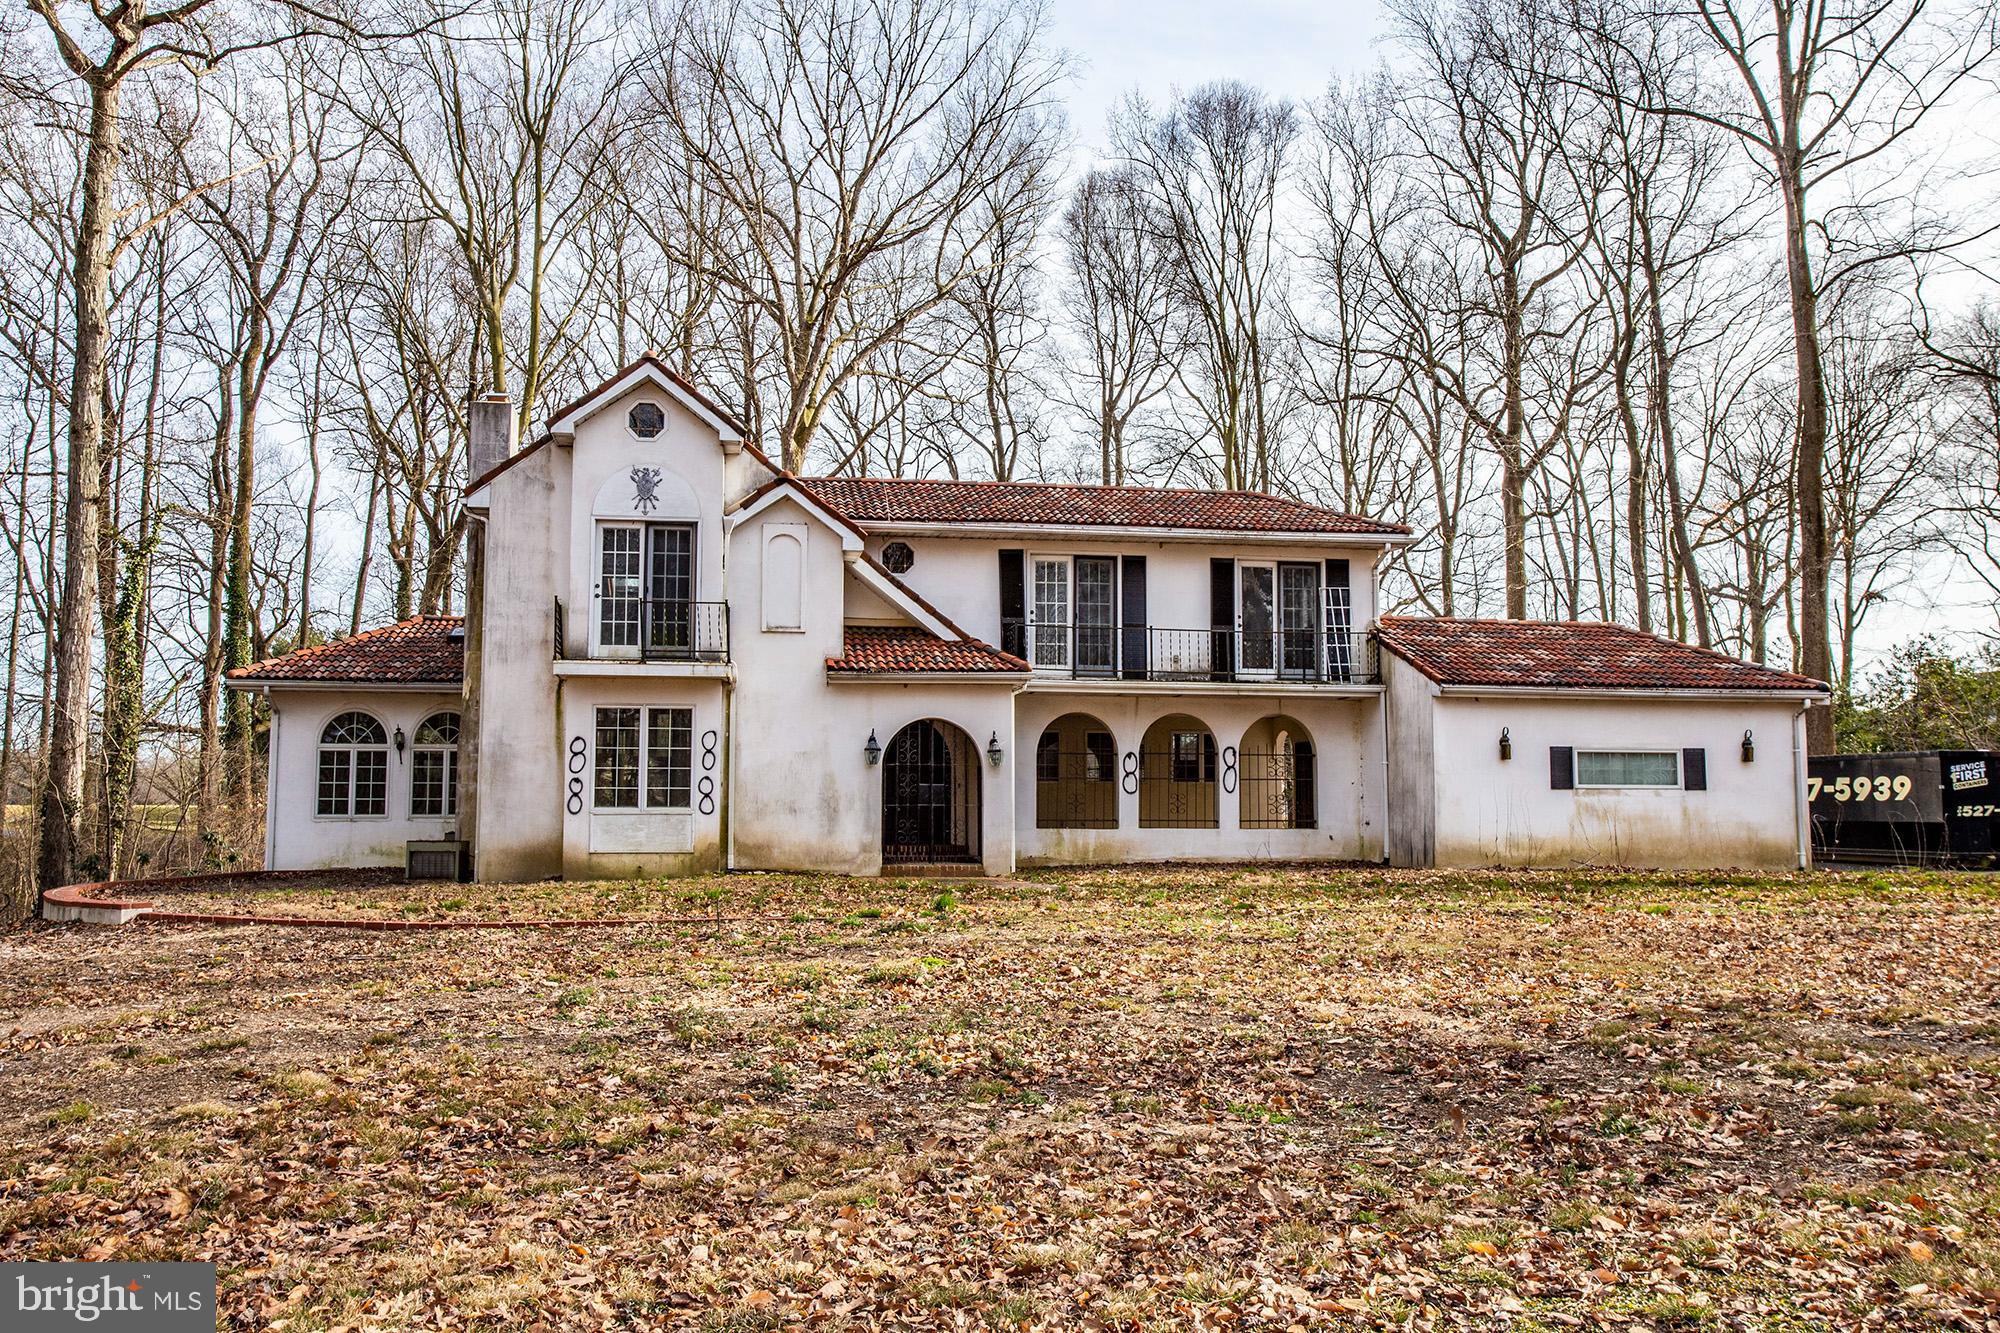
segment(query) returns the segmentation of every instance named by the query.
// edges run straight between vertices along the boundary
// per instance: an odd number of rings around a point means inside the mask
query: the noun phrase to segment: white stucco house
[[[650,356],[552,415],[542,438],[517,450],[505,398],[475,400],[468,617],[420,617],[232,672],[228,687],[259,692],[271,705],[266,865],[278,869],[402,863],[410,841],[463,840],[478,878],[628,877],[756,867],[870,874],[922,868],[1001,874],[1034,864],[1325,859],[1427,864],[1803,865],[1808,853],[1801,719],[1827,696],[1823,684],[1614,626],[1380,616],[1375,575],[1407,529],[1263,493],[790,475],[771,462],[729,414]]]

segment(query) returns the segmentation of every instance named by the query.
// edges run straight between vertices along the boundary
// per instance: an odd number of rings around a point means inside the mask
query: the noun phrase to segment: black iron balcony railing
[[[731,659],[728,603],[640,597],[599,597],[594,600],[598,621],[591,655],[600,658],[669,661],[725,662]],[[562,603],[556,600],[556,656],[584,656],[566,651]],[[582,640],[572,646],[582,650]]]
[[[1308,628],[1247,632],[1234,629],[1175,629],[1162,627],[1050,624],[1013,620],[1003,622],[1003,648],[1027,659],[1038,673],[1078,679],[1119,679],[1176,682],[1371,684],[1379,682],[1374,640],[1365,632],[1342,629]]]

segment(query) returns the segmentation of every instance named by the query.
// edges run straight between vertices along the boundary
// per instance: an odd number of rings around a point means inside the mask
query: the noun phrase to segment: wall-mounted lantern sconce
[[[1512,742],[1509,728],[1503,727],[1499,740],[1499,756],[1502,761],[1510,760],[1512,756]]]
[[[998,739],[997,730],[991,735],[987,749],[987,755],[991,764],[997,768],[1004,760],[1004,751]]]
[[[873,766],[879,763],[882,748],[873,729],[872,728],[864,747],[864,752],[867,764]]]
[[[1755,750],[1752,730],[1746,729],[1741,742],[1741,757],[1743,762],[1748,763],[1753,762],[1755,757]]]
[[[400,759],[406,749],[406,736],[404,730],[399,726],[393,731],[393,745]]]

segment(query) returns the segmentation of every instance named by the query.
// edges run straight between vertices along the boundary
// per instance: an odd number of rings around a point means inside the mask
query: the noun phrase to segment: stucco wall
[[[1387,771],[1389,818],[1387,853],[1392,864],[1400,866],[1426,866],[1434,863],[1435,815],[1437,775],[1434,753],[1434,688],[1426,677],[1390,653],[1381,654],[1387,719],[1387,742],[1392,758]]]
[[[1072,691],[1027,691],[1017,697],[1013,749],[1016,754],[1014,802],[1020,813],[1019,857],[1023,865],[1169,860],[1342,859],[1375,860],[1382,856],[1383,824],[1379,695],[1316,697],[1309,692],[1246,695],[1192,687],[1170,693],[1137,693],[1085,687]],[[1219,757],[1215,829],[1141,828],[1140,794],[1123,780],[1128,751],[1136,755],[1151,724],[1170,715],[1188,715],[1207,725],[1219,749],[1241,749],[1245,735],[1260,720],[1280,714],[1295,719],[1309,731],[1316,753],[1317,829],[1241,828],[1244,788],[1226,791]],[[1034,750],[1045,727],[1069,713],[1088,713],[1112,733],[1120,773],[1116,829],[1037,829]]]
[[[723,601],[725,582],[722,517],[729,482],[727,458],[713,428],[669,396],[647,384],[616,398],[578,425],[572,447],[553,451],[569,475],[566,517],[568,528],[549,549],[561,549],[560,587],[570,612],[568,634],[575,653],[594,645],[598,585],[597,524],[599,520],[686,522],[698,525],[694,544],[696,601]],[[653,439],[633,436],[626,421],[631,407],[642,400],[657,403],[665,410],[665,430]],[[632,474],[635,469],[654,469],[661,475],[651,484],[652,502],[644,502]]]
[[[672,668],[633,664],[616,676],[563,677],[559,690],[562,741],[543,760],[534,786],[550,795],[560,813],[560,871],[567,879],[640,878],[710,872],[723,868],[724,682],[717,677],[671,674]],[[685,812],[650,809],[598,810],[594,802],[595,710],[601,706],[690,708],[692,712],[691,809]],[[572,796],[570,778],[581,778],[581,790]]]
[[[553,599],[561,583],[568,495],[566,453],[545,448],[495,478],[490,487],[484,614],[477,819],[474,851],[476,874],[485,881],[522,881],[548,877],[563,870],[560,784],[548,771],[561,747],[552,664],[554,645]]]
[[[870,875],[881,867],[882,768],[868,765],[863,750],[871,729],[884,748],[903,725],[921,718],[938,718],[964,729],[982,753],[982,853],[989,874],[1013,869],[1012,752],[998,769],[983,759],[988,737],[1012,734],[1011,693],[1007,684],[916,683],[830,683],[824,663],[842,652],[843,607],[852,585],[837,532],[788,499],[739,524],[730,537],[730,588],[737,689],[733,753],[735,864],[742,868],[819,870]],[[797,630],[765,630],[761,569],[767,525],[803,526],[805,541],[803,625]]]
[[[272,691],[273,716],[268,761],[266,868],[304,869],[405,864],[405,844],[412,839],[432,840],[454,838],[455,818],[411,818],[409,750],[400,755],[389,746],[387,812],[382,817],[323,817],[316,815],[318,740],[327,721],[342,712],[357,708],[380,721],[388,737],[400,727],[407,738],[414,737],[418,724],[432,712],[457,710],[461,702],[455,693],[356,689],[326,692],[286,689]]]
[[[1796,702],[1566,697],[1560,698],[1442,697],[1435,701],[1436,865],[1620,865],[1638,867],[1716,867],[1781,868],[1797,865],[1797,788],[1792,746]],[[1678,788],[1551,789],[1549,747],[1600,749],[1706,750],[1707,790],[1687,792]],[[1746,728],[1756,737],[1756,760],[1743,763],[1739,747]],[[1497,739],[1503,726],[1510,731],[1514,758],[1501,761]]]

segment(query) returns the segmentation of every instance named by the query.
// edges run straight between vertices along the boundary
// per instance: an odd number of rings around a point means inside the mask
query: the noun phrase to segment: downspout
[[[1798,869],[1805,870],[1812,868],[1809,804],[1805,797],[1807,764],[1804,739],[1807,712],[1813,705],[1809,699],[1802,701],[1793,721],[1792,736],[1796,855]]]
[[[720,518],[720,570],[725,613],[725,653],[727,668],[723,683],[721,814],[721,834],[724,872],[736,870],[735,825],[733,817],[735,764],[733,717],[734,690],[736,682],[733,642],[734,620],[729,578],[730,570],[729,554],[736,522],[726,512]]]
[[[272,816],[271,806],[279,768],[280,716],[272,703],[270,687],[267,683],[261,691],[270,721],[267,746],[266,805],[266,833],[263,865],[266,870],[274,868],[277,844],[277,822]]]
[[[723,683],[722,804],[722,837],[724,853],[724,870],[732,873],[736,868],[733,810],[735,762],[733,748],[733,703],[735,683],[733,662]]]
[[[1381,763],[1384,786],[1382,803],[1383,807],[1383,822],[1381,863],[1386,866],[1392,863],[1390,843],[1392,834],[1391,811],[1390,729],[1389,716],[1390,709],[1389,688],[1385,682],[1382,694],[1377,698],[1380,711],[1383,754]]]
[[[1381,863],[1386,866],[1392,863],[1391,850],[1392,825],[1389,705],[1389,687],[1387,681],[1386,661],[1377,632],[1375,636],[1377,675],[1382,684],[1382,692],[1378,697],[1378,707],[1380,711],[1382,740],[1383,818]],[[1393,548],[1383,546],[1371,566],[1371,620],[1379,623],[1380,583],[1381,571]]]

